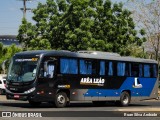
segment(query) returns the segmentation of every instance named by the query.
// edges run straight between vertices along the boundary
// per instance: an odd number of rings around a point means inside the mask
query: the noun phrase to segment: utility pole
[[[27,1],[33,1],[31,0],[21,0],[19,1],[23,1],[23,8],[21,8],[19,9],[23,11],[23,18],[26,18],[26,12],[27,10],[31,10],[31,8],[27,8],[26,5]]]

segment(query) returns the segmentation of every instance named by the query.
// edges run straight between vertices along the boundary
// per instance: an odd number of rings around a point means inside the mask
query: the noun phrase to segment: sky
[[[21,22],[23,15],[23,11],[20,10],[20,8],[23,8],[23,1],[21,0],[0,0],[0,35],[16,35],[18,34],[18,30],[19,26],[21,23]],[[40,2],[45,3],[46,0],[32,0],[31,2],[27,2],[27,7],[30,8],[36,8],[36,7],[39,1]],[[33,22],[32,17],[33,15],[31,11],[28,11],[26,17],[28,21]]]
[[[21,23],[21,22],[23,15],[23,11],[20,10],[20,8],[23,8],[23,1],[21,0],[0,0],[0,35],[16,35],[18,34],[18,30],[19,26]],[[45,0],[32,0],[29,2],[28,0],[27,5],[27,7],[30,8],[36,8],[36,7],[39,1],[40,2],[44,3],[47,1]],[[26,17],[28,21],[34,23],[32,19],[33,13],[31,11],[27,11]],[[114,2],[120,2],[122,1],[123,2],[127,0],[111,0]],[[150,0],[145,0],[148,1]]]

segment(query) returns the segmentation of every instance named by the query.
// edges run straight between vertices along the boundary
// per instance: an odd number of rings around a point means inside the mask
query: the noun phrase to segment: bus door
[[[39,75],[37,89],[37,94],[39,94],[39,96],[41,99],[42,101],[42,99],[47,100],[53,99],[53,88],[55,76],[55,61],[51,60],[46,60],[43,62],[42,63],[40,67],[40,70]]]

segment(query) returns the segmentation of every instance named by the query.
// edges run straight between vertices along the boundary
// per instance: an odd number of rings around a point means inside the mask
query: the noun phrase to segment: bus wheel
[[[104,106],[106,103],[106,101],[92,101],[92,103],[96,106]]]
[[[4,95],[5,94],[5,90],[1,89],[0,90],[0,95]]]
[[[36,107],[40,106],[41,102],[37,102],[31,101],[29,99],[29,103],[32,107]]]
[[[0,89],[0,95],[4,94],[3,93],[2,89]]]
[[[121,93],[120,99],[119,104],[120,102],[120,106],[128,106],[130,102],[130,98],[131,100],[130,95],[127,91],[125,91]]]
[[[57,108],[61,108],[66,106],[67,104],[67,97],[66,93],[62,92],[60,92],[56,95],[55,100],[55,104]]]

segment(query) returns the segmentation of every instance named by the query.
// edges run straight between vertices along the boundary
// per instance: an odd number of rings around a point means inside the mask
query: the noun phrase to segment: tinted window
[[[152,71],[153,77],[157,77],[157,72],[158,74],[157,69],[157,65],[153,65],[153,67]]]
[[[100,61],[100,70],[99,74],[101,75],[105,75],[105,61]]]
[[[97,72],[96,67],[97,69],[96,65],[96,61],[84,60],[80,60],[80,74],[96,74],[96,70]]]
[[[139,64],[139,77],[143,77],[143,65],[141,64]]]
[[[139,75],[139,64],[135,63],[132,63],[131,66],[131,76],[138,77]]]
[[[126,63],[125,72],[125,76],[130,76],[129,71],[130,70],[129,67],[129,63]]]
[[[45,62],[41,64],[40,70],[39,75],[40,73],[39,77],[52,78],[53,78],[54,73],[55,69],[55,66],[54,61],[45,61]],[[35,76],[35,72],[33,72],[34,77]],[[45,66],[48,68],[44,68],[44,64]],[[46,69],[46,70],[45,71],[45,69]]]
[[[78,63],[76,59],[66,58],[61,58],[60,61],[60,72],[66,74],[78,74]]]
[[[144,77],[150,77],[150,65],[145,64],[144,67]]]
[[[126,65],[124,62],[118,62],[117,65],[117,75],[120,76],[124,76],[125,75],[125,71]]]
[[[0,84],[2,84],[2,81],[0,79]]]
[[[113,62],[109,62],[108,65],[108,75],[111,76],[113,75]]]
[[[53,77],[55,67],[53,62],[48,62],[48,64],[47,68],[48,66],[47,70],[48,68],[47,73],[46,71],[44,77],[54,78]]]

